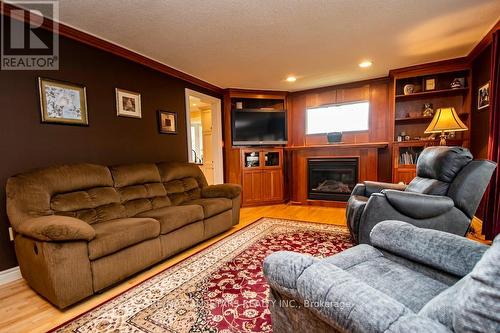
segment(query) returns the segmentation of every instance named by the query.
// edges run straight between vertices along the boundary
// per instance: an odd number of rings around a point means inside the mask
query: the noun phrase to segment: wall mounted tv
[[[255,110],[233,109],[232,114],[232,140],[234,146],[267,145],[287,144],[287,119],[285,110]]]

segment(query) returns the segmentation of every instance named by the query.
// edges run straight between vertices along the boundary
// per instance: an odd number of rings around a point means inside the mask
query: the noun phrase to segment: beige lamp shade
[[[461,121],[458,115],[453,107],[438,108],[433,119],[425,131],[426,134],[433,133],[453,132],[460,131],[464,131],[468,130],[467,126]]]

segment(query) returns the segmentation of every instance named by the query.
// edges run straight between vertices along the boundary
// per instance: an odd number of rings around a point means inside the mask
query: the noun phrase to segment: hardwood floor
[[[344,209],[310,206],[296,206],[283,204],[279,205],[242,208],[240,222],[238,226],[219,236],[198,245],[147,270],[106,291],[67,309],[63,311],[58,310],[32,291],[22,279],[0,287],[0,332],[44,332],[94,307],[119,294],[133,286],[158,273],[222,238],[263,217],[273,217],[341,225],[345,225]]]

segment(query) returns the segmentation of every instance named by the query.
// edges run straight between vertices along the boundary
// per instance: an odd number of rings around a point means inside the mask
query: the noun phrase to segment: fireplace
[[[308,199],[319,200],[342,201],[348,201],[351,193],[358,180],[358,158],[317,158],[315,159],[308,159]]]

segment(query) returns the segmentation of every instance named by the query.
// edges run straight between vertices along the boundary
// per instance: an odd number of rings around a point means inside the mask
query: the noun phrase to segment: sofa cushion
[[[206,180],[200,168],[195,164],[190,163],[174,162],[163,162],[156,165],[158,169],[163,183],[169,182],[173,180],[178,180],[186,178],[194,178],[197,182],[199,187],[202,188],[208,185]]]
[[[180,205],[187,201],[197,199],[201,197],[201,189],[207,186],[207,182],[203,174],[197,165],[190,163],[169,162],[157,163],[157,166],[161,179],[164,185],[169,198],[174,205]]]
[[[202,206],[205,218],[208,218],[228,210],[232,210],[232,200],[225,198],[203,198],[201,199],[197,199],[188,201],[184,204],[193,205],[198,205]]]
[[[160,182],[160,176],[158,170],[154,164],[140,163],[136,164],[132,164],[115,166],[110,167],[115,187],[120,188],[133,185],[140,184],[149,183]]]
[[[149,218],[123,218],[99,223],[92,225],[96,233],[96,237],[88,243],[89,257],[92,260],[111,254],[127,247],[141,242],[148,239],[158,237],[160,232],[160,224],[157,220]]]
[[[90,224],[126,217],[125,209],[120,202],[120,196],[114,187],[110,186],[101,186],[103,187],[82,188],[81,190],[66,192],[59,192],[51,197],[50,206],[54,214],[64,216],[80,219]]]
[[[94,223],[122,217],[124,211],[120,204],[119,198],[113,186],[113,181],[109,169],[104,166],[89,164],[76,164],[57,166],[38,170],[11,177],[7,183],[7,208],[10,222],[15,228],[24,220],[35,217],[51,215],[63,215],[81,219],[88,223]]]
[[[363,244],[346,250],[330,257],[324,259],[322,262],[334,265],[348,272],[365,283],[398,301],[417,313],[426,303],[448,287],[447,285],[431,278],[423,274],[412,270],[402,265],[385,258],[380,251],[368,245]]]
[[[132,164],[128,165],[115,166],[110,168],[116,188],[119,194],[120,200],[126,211],[126,216],[132,217],[143,212],[162,207],[170,206],[171,204],[166,191],[161,181],[160,175],[155,164]]]
[[[409,183],[405,190],[405,191],[409,192],[425,194],[434,195],[446,195],[450,186],[450,183],[440,181],[436,179],[424,178],[420,177],[416,177]]]
[[[165,234],[189,224],[203,219],[204,216],[202,207],[198,205],[183,205],[179,206],[175,206],[165,207],[144,212],[136,216],[139,217],[147,217],[157,219],[160,223],[160,234]]]
[[[456,301],[460,296],[461,291],[463,286],[469,278],[469,276],[466,276],[449,288],[445,290],[431,300],[420,310],[419,315],[425,316],[431,319],[439,322],[453,331],[453,314],[455,310]]]
[[[497,236],[492,245],[485,253],[468,276],[469,278],[463,286],[460,293],[460,297],[455,300],[456,304],[455,312],[453,315],[453,324],[454,332],[499,332],[500,322],[500,236]]]
[[[191,177],[188,177],[180,179],[174,180],[164,183],[165,188],[169,198],[175,206],[183,203],[187,201],[197,199],[201,197],[201,189],[198,183],[195,178]]]

